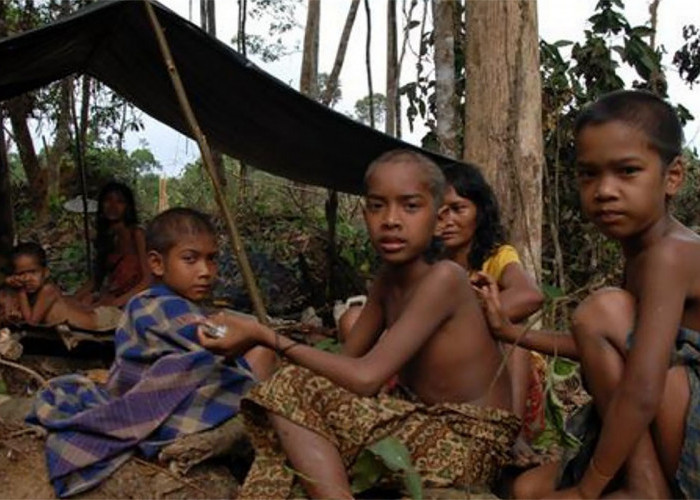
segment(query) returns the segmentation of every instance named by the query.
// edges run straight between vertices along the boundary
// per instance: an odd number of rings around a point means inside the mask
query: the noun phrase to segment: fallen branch
[[[192,482],[178,476],[167,469],[159,466],[137,457],[133,457],[133,460],[137,463],[145,466],[162,473],[174,479],[183,485],[191,488],[196,490],[205,495],[205,499],[210,497],[210,493],[205,490]]]

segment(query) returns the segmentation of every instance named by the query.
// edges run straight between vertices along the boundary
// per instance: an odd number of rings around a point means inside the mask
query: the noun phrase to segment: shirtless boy
[[[433,235],[445,187],[444,175],[432,161],[412,151],[399,150],[388,152],[370,164],[365,175],[366,189],[364,215],[371,240],[384,263],[370,290],[368,299],[340,355],[324,352],[280,336],[272,330],[253,321],[228,316],[216,318],[229,328],[225,338],[213,340],[199,334],[202,345],[229,354],[241,353],[256,344],[276,349],[291,362],[254,390],[242,403],[256,448],[256,460],[243,486],[242,497],[288,497],[294,475],[284,466],[287,458],[311,497],[351,498],[347,472],[363,448],[385,437],[394,436],[407,445],[415,466],[426,484],[433,486],[486,486],[494,480],[519,429],[519,421],[510,411],[510,390],[507,373],[497,374],[502,357],[495,341],[491,336],[465,269],[450,260],[430,264],[423,258]],[[380,388],[396,373],[411,400],[377,395]]]
[[[515,496],[531,498],[554,495],[563,498],[598,498],[603,494],[634,498],[700,497],[700,271],[700,237],[671,216],[668,205],[682,184],[682,128],[672,107],[659,98],[643,91],[618,91],[602,97],[582,112],[576,125],[576,150],[580,197],[584,212],[606,236],[620,243],[625,259],[623,289],[604,289],[593,294],[577,308],[572,321],[574,346],[566,343],[566,337],[551,337],[572,356],[580,356],[582,371],[602,422],[599,438],[585,469],[573,487],[553,494],[553,490],[565,486],[556,482],[557,465],[548,465],[526,472],[515,481]],[[490,320],[500,336],[514,336],[514,327],[498,320],[497,291],[493,284],[482,292],[487,302]],[[536,332],[525,334],[526,346],[547,348],[546,335]]]
[[[14,273],[6,278],[6,284],[16,290],[22,319],[30,325],[42,324],[55,325],[61,323],[66,323],[79,328],[94,330],[116,325],[120,314],[118,309],[109,307],[87,308],[65,298],[59,288],[49,280],[46,253],[38,243],[32,242],[28,242],[20,244],[13,248],[10,258]]]

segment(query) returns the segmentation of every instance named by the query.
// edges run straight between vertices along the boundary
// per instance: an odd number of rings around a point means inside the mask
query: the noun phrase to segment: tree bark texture
[[[455,55],[454,16],[454,0],[432,0],[433,22],[435,80],[436,112],[436,134],[441,154],[458,159],[460,150],[458,142],[459,119],[457,109],[457,100],[455,80]]]
[[[352,0],[340,39],[333,66],[329,77],[327,83],[324,94],[321,98],[321,102],[325,105],[329,105],[337,87],[340,73],[343,65],[351,32],[359,6],[360,0]]]
[[[9,166],[4,129],[4,119],[2,107],[0,110],[0,270],[4,269],[7,263],[6,258],[10,253],[14,240],[14,222],[12,198]]]
[[[542,195],[541,181],[544,162],[541,119],[541,97],[536,8],[536,0],[467,0],[466,47],[466,101],[464,159],[480,165],[493,188],[500,205],[502,217],[511,241],[521,253],[524,265],[539,278],[541,266]]]
[[[313,99],[317,99],[318,95],[318,64],[320,15],[320,0],[308,0],[308,8],[304,39],[303,55],[300,82],[300,91]]]
[[[211,0],[200,0],[200,19],[201,27],[210,35],[216,39],[215,1]],[[212,146],[211,151],[212,157],[216,174],[221,185],[226,189],[227,183],[225,173],[223,157],[222,153]]]
[[[27,122],[31,108],[31,97],[28,93],[6,101],[6,104],[17,148],[30,188],[32,206],[40,216],[45,213],[47,205],[46,200],[47,184],[46,171],[42,169],[38,158]]]
[[[398,119],[397,112],[398,88],[398,72],[397,41],[396,0],[387,0],[387,50],[386,73],[386,103],[385,132],[390,135],[396,136],[396,124]]]

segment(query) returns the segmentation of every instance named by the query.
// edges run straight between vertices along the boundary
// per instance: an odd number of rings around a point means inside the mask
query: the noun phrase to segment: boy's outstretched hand
[[[261,343],[262,338],[262,325],[253,318],[221,312],[196,322],[200,325],[197,329],[197,333],[200,344],[204,347],[218,354],[229,356],[239,356],[244,354],[252,348]],[[206,325],[218,327],[222,326],[226,328],[225,334],[220,338],[213,338],[206,333]]]
[[[471,280],[472,286],[481,300],[483,309],[488,323],[491,330],[495,331],[499,331],[511,323],[502,308],[499,295],[499,290],[498,285],[494,278],[486,273],[480,271],[474,274]]]

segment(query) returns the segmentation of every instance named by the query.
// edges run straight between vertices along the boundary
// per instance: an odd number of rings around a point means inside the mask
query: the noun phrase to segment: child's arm
[[[277,335],[273,330],[250,319],[228,315],[214,319],[228,326],[228,333],[224,338],[214,340],[199,334],[202,345],[216,351],[234,355],[239,354],[259,344],[276,350],[297,363],[329,379],[340,386],[360,395],[372,395],[412,357],[431,335],[454,313],[458,300],[464,300],[463,287],[470,293],[467,275],[453,263],[445,261],[434,266],[429,275],[424,278],[396,322],[382,334],[368,352],[360,357],[353,357],[343,354],[334,354],[297,343],[290,339]]]
[[[61,294],[60,290],[54,285],[50,283],[46,283],[38,293],[36,301],[33,308],[30,308],[30,313],[28,318],[25,314],[25,321],[31,325],[41,324],[45,319],[49,311],[60,298]],[[26,294],[23,290],[20,296],[20,301],[26,300],[26,305],[29,306]],[[23,294],[24,299],[21,298]]]
[[[367,353],[375,342],[377,338],[381,333],[384,321],[381,300],[381,289],[383,285],[383,280],[380,275],[374,281],[369,291],[367,300],[359,316],[342,347],[342,354],[352,357],[358,357]]]
[[[532,278],[525,270],[521,264],[517,262],[510,262],[505,268],[498,279],[498,283],[500,290],[500,299],[503,310],[506,315],[512,322],[517,323],[524,320],[542,307],[544,296]]]
[[[609,480],[626,461],[643,432],[647,429],[657,414],[662,397],[678,327],[683,317],[684,306],[691,279],[695,278],[688,268],[688,261],[672,242],[649,249],[641,262],[632,285],[637,302],[636,326],[634,330],[634,343],[627,356],[622,379],[613,395],[604,418],[601,432],[594,454],[577,490],[583,496],[598,498]]]
[[[509,317],[502,304],[502,296],[499,291],[499,286],[488,274],[479,272],[474,283],[475,289],[482,300],[487,320],[492,334],[499,340],[511,343],[515,343],[519,346],[548,355],[561,356],[576,360],[578,359],[578,352],[573,338],[569,333],[551,331],[535,330],[525,330],[524,326],[512,324]]]

